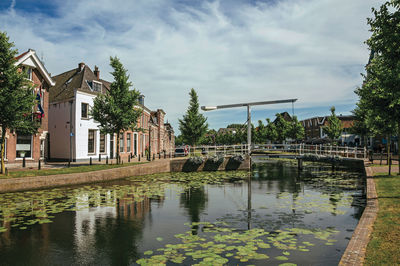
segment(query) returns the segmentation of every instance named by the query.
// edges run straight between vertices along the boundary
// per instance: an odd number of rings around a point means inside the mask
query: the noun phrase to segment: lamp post
[[[230,108],[241,107],[247,107],[247,135],[248,151],[249,155],[251,151],[251,106],[262,105],[278,104],[283,103],[293,103],[297,101],[297,99],[288,99],[284,100],[266,101],[259,102],[241,103],[237,104],[233,104],[214,106],[201,106],[202,111],[210,111],[220,109]]]

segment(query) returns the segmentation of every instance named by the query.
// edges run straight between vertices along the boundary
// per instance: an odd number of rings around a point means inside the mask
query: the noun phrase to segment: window
[[[89,104],[85,103],[81,103],[81,118],[89,119],[88,118]]]
[[[99,142],[100,146],[100,153],[105,153],[106,151],[106,135],[101,133],[100,134],[100,144]]]
[[[137,156],[137,134],[134,134],[134,155]]]
[[[23,68],[22,66],[22,71],[26,72],[25,73],[25,78],[29,80],[32,80],[32,75],[33,71],[32,68],[25,66]]]
[[[131,133],[127,133],[127,152],[131,152]]]
[[[44,158],[45,154],[45,140],[43,139],[41,140],[40,141],[40,158]]]
[[[120,152],[123,152],[124,150],[124,134],[122,133],[120,133]]]
[[[17,158],[21,158],[26,157],[31,158],[32,156],[32,136],[30,135],[17,134],[16,155]]]
[[[98,82],[97,82],[93,80],[92,83],[92,87],[93,91],[100,92],[101,92],[102,87],[102,83]]]
[[[91,154],[95,153],[95,138],[96,130],[93,130],[89,129],[88,134],[88,153]]]

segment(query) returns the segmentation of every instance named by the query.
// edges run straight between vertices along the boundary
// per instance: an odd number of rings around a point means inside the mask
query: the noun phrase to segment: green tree
[[[293,116],[292,121],[290,124],[288,133],[288,137],[289,137],[295,141],[297,141],[296,142],[304,139],[305,135],[305,130],[302,124],[298,121],[297,116]]]
[[[182,135],[180,135],[176,137],[175,140],[175,146],[180,146],[184,144],[183,140]]]
[[[332,143],[337,140],[340,136],[342,131],[342,126],[340,121],[338,117],[336,116],[335,112],[335,108],[333,105],[330,110],[331,111],[331,115],[328,117],[327,122],[328,120],[328,125],[323,127],[324,132],[327,134]]]
[[[120,163],[120,158],[119,154],[120,148],[120,133],[130,129],[133,130],[137,128],[137,121],[143,111],[135,106],[138,106],[140,93],[136,89],[130,90],[132,84],[129,80],[129,76],[125,68],[117,57],[110,57],[110,64],[114,71],[111,73],[114,79],[110,86],[110,90],[107,90],[105,94],[98,94],[94,100],[94,105],[91,111],[91,114],[96,121],[100,123],[99,127],[101,132],[112,135],[116,134],[117,138],[117,162]]]
[[[285,120],[283,116],[279,113],[277,113],[276,116],[276,118],[274,122],[276,129],[277,134],[277,138],[276,140],[281,143],[288,137],[290,128],[290,122]]]
[[[36,132],[40,125],[39,121],[32,115],[32,111],[37,103],[33,91],[33,84],[25,78],[27,74],[18,70],[18,66],[15,66],[17,50],[13,49],[14,45],[13,43],[9,41],[9,38],[5,32],[0,32],[0,104],[1,108],[0,115],[1,137],[1,173],[5,172],[4,154],[5,148],[5,139],[7,130],[12,131],[17,131],[24,134],[32,134]]]
[[[265,128],[266,134],[265,132],[267,140],[271,140],[269,141],[273,142],[277,141],[278,137],[278,132],[275,123],[273,122],[268,118],[266,119],[267,123]]]
[[[183,119],[179,119],[179,130],[181,131],[181,135],[185,143],[191,145],[198,145],[201,139],[207,131],[208,125],[206,122],[207,119],[203,115],[199,113],[199,108],[198,97],[196,91],[192,88],[189,94],[190,98],[189,106],[185,115],[183,115]]]

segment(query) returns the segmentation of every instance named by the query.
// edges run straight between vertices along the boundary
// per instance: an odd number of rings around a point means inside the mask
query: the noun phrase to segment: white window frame
[[[127,133],[126,135],[127,139],[126,144],[127,148],[127,152],[130,153],[132,150],[132,133]],[[128,138],[129,135],[129,140]]]
[[[124,133],[120,133],[120,144],[119,149],[120,147],[120,153],[124,153],[124,141],[125,143],[124,138]],[[121,136],[122,134],[122,138]]]
[[[106,154],[107,152],[107,134],[104,134],[100,133],[99,136],[99,153],[102,154]],[[101,135],[104,135],[104,151],[101,151]]]
[[[33,159],[33,137],[34,136],[30,135],[30,139],[31,139],[30,143],[31,155],[30,157],[24,157],[27,159]],[[16,160],[23,160],[23,157],[17,157],[17,147],[18,143],[17,145],[18,139],[18,133],[16,133],[17,135],[16,139],[16,143],[15,156]]]
[[[95,129],[88,129],[88,144],[87,149],[88,155],[92,155],[96,154],[96,142],[97,130]],[[89,139],[90,131],[91,131],[95,132],[93,134],[93,152],[90,152],[89,149]]]
[[[92,91],[97,92],[101,92],[102,90],[102,83],[98,81],[94,80],[92,82]],[[95,90],[95,88],[94,84],[100,85],[99,86],[99,90]]]
[[[85,120],[89,119],[89,104],[84,102],[81,102],[81,119],[85,119]],[[83,117],[82,114],[83,109],[83,105],[86,105],[87,106],[86,117]]]

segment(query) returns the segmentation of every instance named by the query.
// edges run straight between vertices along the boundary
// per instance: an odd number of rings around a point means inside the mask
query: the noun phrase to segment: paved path
[[[367,205],[348,245],[340,261],[339,265],[363,265],[364,260],[366,252],[366,249],[370,239],[370,236],[373,230],[373,224],[376,219],[379,208],[378,201],[375,184],[373,177],[374,172],[373,167],[369,167],[365,167],[367,178]]]

